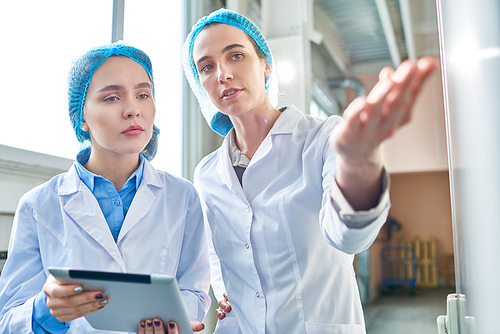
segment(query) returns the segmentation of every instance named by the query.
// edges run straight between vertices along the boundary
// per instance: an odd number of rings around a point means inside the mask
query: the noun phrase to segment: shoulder
[[[201,176],[207,173],[211,173],[211,170],[217,166],[220,155],[221,148],[219,147],[218,149],[209,154],[202,158],[195,169],[194,175],[195,181]]]
[[[63,180],[66,177],[67,173],[63,173],[57,175],[53,177],[49,180],[33,188],[24,194],[19,201],[19,206],[25,206],[27,205],[32,207],[41,206],[45,206],[49,205],[54,199],[58,199],[59,189]]]
[[[167,193],[184,194],[191,194],[192,196],[196,196],[196,190],[193,184],[188,180],[179,176],[174,175],[165,171],[160,170],[156,169],[148,162],[146,162],[144,173],[143,177],[148,186],[151,186],[164,189]]]
[[[333,115],[325,119],[320,119],[304,113],[291,104],[284,112],[283,116],[287,116],[284,121],[287,125],[283,126],[288,128],[294,139],[294,142],[299,142],[303,141],[312,144],[316,143],[317,141],[326,142],[334,128],[345,121],[339,115]]]
[[[320,119],[307,114],[304,114],[300,122],[300,129],[306,131],[310,129],[316,129],[320,132],[325,132],[330,133],[336,126],[340,124],[344,121],[342,117],[338,115],[332,115],[325,119]]]
[[[174,175],[165,171],[157,170],[158,175],[159,175],[164,182],[166,187],[179,187],[189,189],[194,189],[194,187],[192,183],[188,180],[182,177]]]

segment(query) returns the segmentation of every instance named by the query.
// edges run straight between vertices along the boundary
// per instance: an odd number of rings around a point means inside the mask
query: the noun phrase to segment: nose
[[[132,118],[140,116],[141,112],[140,108],[139,107],[135,98],[128,98],[129,102],[125,105],[124,113],[124,117],[127,118]]]
[[[218,67],[218,74],[217,79],[218,77],[218,82],[222,84],[223,83],[229,80],[233,79],[233,77],[232,73],[226,65],[220,64]]]

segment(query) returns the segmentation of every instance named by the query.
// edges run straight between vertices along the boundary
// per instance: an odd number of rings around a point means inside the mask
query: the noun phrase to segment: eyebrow
[[[100,93],[104,92],[113,91],[123,90],[123,86],[121,85],[108,85],[98,90],[96,93]],[[134,87],[134,89],[145,88],[151,88],[151,84],[147,82],[143,82],[143,83],[136,84]]]
[[[236,44],[236,43],[227,46],[223,48],[221,53],[225,53],[231,50],[232,49],[239,47],[241,47],[245,48],[245,46],[240,44]],[[198,64],[208,59],[213,58],[210,56],[203,56],[197,61],[196,62],[197,67],[198,65]]]

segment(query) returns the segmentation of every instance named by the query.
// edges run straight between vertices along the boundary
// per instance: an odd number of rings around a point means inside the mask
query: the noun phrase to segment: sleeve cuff
[[[35,298],[33,303],[32,324],[32,329],[35,334],[43,333],[60,334],[66,333],[69,328],[69,324],[59,322],[55,316],[51,315],[50,310],[47,306],[46,301],[47,297],[42,290]]]
[[[374,207],[368,210],[360,211],[355,211],[345,198],[336,182],[334,182],[331,188],[331,202],[341,221],[349,228],[362,228],[368,225],[378,217],[389,204],[390,176],[384,168],[382,176],[382,189],[378,204]]]

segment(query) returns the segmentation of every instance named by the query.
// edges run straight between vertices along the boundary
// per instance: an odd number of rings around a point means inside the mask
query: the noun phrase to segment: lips
[[[141,126],[136,125],[132,125],[122,132],[124,134],[128,136],[133,136],[141,134],[144,130]]]
[[[239,95],[239,94],[242,90],[241,89],[233,88],[229,88],[222,91],[220,98],[226,100],[234,98]]]

